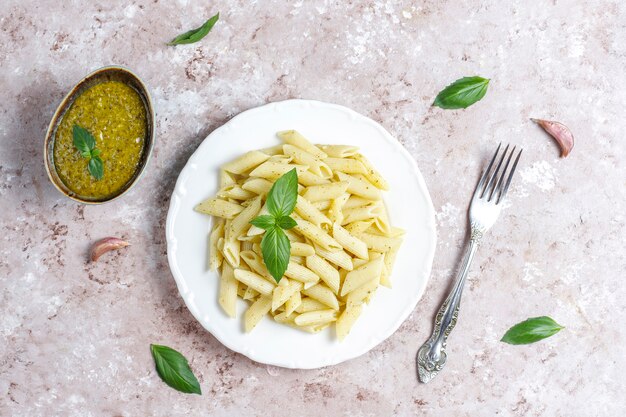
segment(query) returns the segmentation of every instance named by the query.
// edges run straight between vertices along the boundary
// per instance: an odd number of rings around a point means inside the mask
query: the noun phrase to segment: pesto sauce
[[[78,196],[94,199],[104,199],[115,194],[133,179],[135,172],[139,169],[147,134],[147,118],[146,109],[140,95],[131,87],[119,81],[107,81],[95,85],[84,91],[77,97],[63,117],[56,131],[53,154],[56,172],[65,185]],[[96,148],[100,150],[104,168],[104,174],[101,180],[96,180],[87,169],[88,159],[83,157],[73,144],[73,128],[75,124],[87,129],[96,139]]]

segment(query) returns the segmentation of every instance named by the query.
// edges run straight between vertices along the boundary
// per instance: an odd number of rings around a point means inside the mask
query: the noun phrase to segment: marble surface
[[[266,416],[323,415],[346,416],[621,416],[625,409],[626,337],[624,296],[626,213],[624,146],[626,87],[626,5],[616,0],[489,1],[341,2],[227,1],[216,3],[193,1],[99,1],[2,0],[0,11],[0,416]],[[196,323],[180,299],[167,265],[164,226],[169,197],[179,170],[204,137],[238,112],[266,103],[289,98],[311,98],[345,105],[380,122],[412,153],[429,186],[437,214],[439,240],[430,283],[415,311],[393,336],[364,356],[340,365],[312,371],[285,370],[258,364],[226,349]],[[157,144],[150,166],[140,183],[121,200],[102,206],[83,206],[61,196],[48,181],[42,162],[42,139],[54,109],[71,86],[90,70],[111,63],[127,65],[142,76],[153,92],[157,114]],[[416,382],[415,351],[430,333],[433,314],[451,280],[466,229],[465,208],[481,165],[500,140],[524,146],[525,151],[506,210],[479,252],[466,289],[459,322],[449,341],[449,363],[439,377],[427,386]],[[183,395],[164,385],[156,375],[148,344],[163,343],[184,351],[201,382],[204,396]],[[438,91],[457,77],[476,74],[492,79],[485,99],[465,111],[445,111],[429,106]],[[514,347],[498,341],[509,325],[536,315],[550,315],[567,327],[560,334],[534,345]],[[554,143],[529,120],[530,116],[561,120],[573,130],[577,144],[568,159],[560,159]],[[222,19],[201,43],[173,48],[163,44],[175,35],[196,25],[219,10]],[[94,264],[85,261],[89,243],[108,234],[127,238],[133,245]]]

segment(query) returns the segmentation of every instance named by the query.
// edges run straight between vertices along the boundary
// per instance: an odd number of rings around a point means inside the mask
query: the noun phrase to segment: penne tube
[[[319,276],[322,281],[332,290],[334,294],[337,294],[340,286],[340,276],[339,271],[323,258],[315,254],[314,254],[306,258],[306,266],[312,271]]]
[[[328,306],[312,298],[308,297],[301,298],[299,306],[294,310],[298,313],[304,313],[309,311],[322,310],[328,308]]]
[[[380,205],[377,203],[372,203],[366,206],[352,208],[343,210],[343,217],[342,225],[360,221],[366,221],[375,219],[380,213]]]
[[[316,175],[309,171],[301,172],[303,173],[298,172],[298,177],[299,183],[305,186],[310,186],[326,184],[330,183],[329,180]]]
[[[303,257],[314,255],[315,253],[314,247],[305,243],[295,242],[291,244],[291,256],[305,256]]]
[[[270,275],[263,261],[261,256],[252,250],[240,251],[240,257],[250,269],[252,271],[261,276],[274,285],[275,281],[274,278]]]
[[[195,211],[217,217],[223,217],[221,218],[231,219],[245,209],[241,205],[217,198],[211,198],[206,200],[205,200],[199,204],[194,208]]]
[[[256,196],[256,194],[247,190],[245,190],[239,185],[235,184],[231,184],[224,187],[218,191],[218,197],[226,199],[230,199],[243,201],[248,200]]]
[[[330,167],[324,162],[317,157],[293,145],[285,144],[283,148],[285,154],[292,158],[295,163],[308,166],[311,172],[316,175],[327,179],[332,177],[333,173]]]
[[[362,241],[348,232],[348,231],[339,225],[336,222],[333,226],[333,236],[336,241],[347,251],[362,259],[368,259],[368,254],[367,245]]]
[[[357,235],[366,231],[372,225],[373,221],[373,219],[369,219],[371,220],[364,221],[360,221],[352,222],[346,225],[345,228],[347,230],[352,234],[356,236]]]
[[[327,184],[310,186],[305,189],[302,195],[303,198],[311,202],[326,200],[331,200],[339,197],[344,195],[349,185],[348,182],[342,182],[335,182]]]
[[[220,170],[219,179],[219,188],[221,189],[227,186],[236,184],[236,182],[232,175],[223,169]]]
[[[231,173],[238,174],[242,174],[256,167],[266,161],[270,156],[266,154],[259,151],[252,151],[248,152],[235,160],[224,165],[222,167],[223,170]]]
[[[266,296],[262,296],[249,307],[246,311],[244,315],[244,327],[246,332],[250,332],[261,320],[270,310],[272,301],[271,297]]]
[[[389,251],[393,248],[400,245],[402,239],[398,238],[390,238],[376,235],[369,233],[364,232],[357,235],[358,238],[365,242],[368,248],[375,251],[384,253]]]
[[[353,305],[357,305],[361,304],[370,298],[377,289],[380,284],[380,279],[381,278],[377,277],[372,280],[368,282],[349,293],[347,295],[345,298],[347,306]]]
[[[337,251],[342,249],[341,245],[326,232],[316,225],[301,218],[295,218],[297,224],[294,228],[297,232],[304,236],[323,248],[330,251]]]
[[[267,296],[271,296],[275,285],[269,282],[260,275],[253,272],[240,269],[234,269],[234,276],[238,281],[243,283],[257,291],[261,294]]]
[[[330,205],[328,209],[328,217],[333,223],[337,223],[341,224],[343,220],[343,208],[350,196],[349,194],[343,194],[343,195],[332,200]]]
[[[359,149],[358,147],[346,145],[319,145],[317,146],[329,156],[327,157],[340,158],[346,158],[351,157],[357,154]]]
[[[287,285],[279,285],[274,288],[272,296],[272,302],[271,311],[275,311],[289,300],[293,294],[298,293],[302,290],[303,286],[302,282],[294,280],[289,281]],[[281,281],[281,284],[285,279],[284,277]]]
[[[330,288],[321,283],[306,289],[302,289],[302,294],[306,295],[335,310],[339,310],[339,306],[337,298]]]
[[[336,266],[340,267],[349,271],[353,270],[353,263],[352,258],[349,254],[342,250],[336,251],[330,251],[323,248],[321,246],[315,245],[315,249],[317,254]]]
[[[339,171],[348,174],[366,174],[366,168],[361,162],[354,159],[330,157],[323,160],[332,171]]]
[[[230,228],[228,231],[228,235],[229,239],[235,239],[240,236],[244,234],[251,226],[250,221],[258,215],[261,208],[261,198],[262,197],[258,196],[251,200],[250,204],[234,218],[232,220],[230,223]]]
[[[241,187],[245,190],[255,193],[255,194],[264,196],[268,193],[272,186],[272,182],[262,178],[249,178],[243,183]]]
[[[379,189],[369,182],[351,175],[346,174],[341,172],[336,172],[336,175],[339,180],[342,181],[348,182],[348,186],[347,191],[352,194],[365,198],[373,200],[382,200],[382,195]]]
[[[330,200],[325,200],[323,201],[319,201],[311,203],[315,208],[321,211],[324,211],[330,208],[331,202]]]
[[[331,224],[330,219],[326,216],[312,204],[302,196],[298,196],[296,205],[295,209],[296,213],[309,222],[313,224],[319,228],[326,229],[330,228]]]
[[[348,209],[351,208],[360,207],[365,206],[373,202],[372,200],[357,196],[353,195],[352,194],[346,203],[345,202],[344,208]]]
[[[348,273],[342,286],[340,294],[343,296],[351,292],[370,281],[381,278],[380,277],[384,263],[384,257],[378,257]]]
[[[286,143],[297,147],[307,152],[320,159],[323,159],[327,157],[327,154],[314,145],[298,132],[294,130],[289,130],[285,131],[277,132],[277,136]]]
[[[387,182],[373,166],[368,159],[361,154],[357,154],[352,157],[356,160],[360,162],[365,166],[366,170],[365,174],[364,174],[368,181],[378,188],[384,190],[389,190],[389,186]]]
[[[285,304],[285,314],[288,316],[292,314],[301,304],[302,303],[302,299],[300,291],[297,291],[292,294]]]
[[[295,168],[297,171],[299,177],[306,171],[308,167],[300,165],[295,165],[272,161],[268,160],[260,165],[250,172],[250,177],[258,177],[266,179],[273,182],[275,181],[283,175],[288,172]]]
[[[235,318],[236,316],[236,303],[238,286],[238,282],[234,277],[233,270],[231,266],[225,263],[220,278],[220,283],[218,301],[219,304],[225,313],[230,317]]]
[[[290,261],[284,275],[290,278],[304,283],[311,282],[316,282],[320,279],[315,273],[306,267],[294,262]]]
[[[294,321],[296,325],[301,326],[307,326],[324,324],[330,322],[336,321],[337,317],[337,312],[332,309],[326,309],[324,310],[320,310],[303,313],[295,317]]]
[[[349,333],[354,324],[362,312],[363,308],[362,303],[357,305],[348,305],[343,313],[337,318],[336,325],[336,329],[337,337],[339,341],[343,341]]]
[[[223,257],[222,253],[218,248],[218,240],[224,236],[224,225],[225,221],[221,218],[214,218],[214,224],[212,230],[209,235],[208,250],[208,266],[209,270],[214,271],[218,269],[222,263]]]

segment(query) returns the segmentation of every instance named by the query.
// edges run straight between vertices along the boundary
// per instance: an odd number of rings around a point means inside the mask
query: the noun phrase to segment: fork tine
[[[496,203],[497,205],[504,198],[507,192],[517,166],[519,160],[521,156],[523,149],[520,149],[520,150],[514,162],[509,175],[503,189],[500,194]]]
[[[500,169],[503,161],[508,151],[509,145],[507,145],[500,159],[496,168],[492,173],[488,182],[481,196],[481,198],[488,192],[488,201],[490,201],[492,197],[495,184],[494,180],[496,180],[499,174]]]
[[[476,187],[474,194],[480,194],[480,197],[482,197],[484,190],[483,186],[488,176],[494,162],[495,161],[499,151],[502,143],[500,143],[497,148],[487,168],[484,170],[482,175]]]
[[[503,168],[493,189],[492,193],[489,198],[489,201],[498,194],[498,197],[495,204],[500,200],[501,191],[504,184],[507,173],[507,170],[514,154],[515,154],[516,146],[514,146],[509,155]]]

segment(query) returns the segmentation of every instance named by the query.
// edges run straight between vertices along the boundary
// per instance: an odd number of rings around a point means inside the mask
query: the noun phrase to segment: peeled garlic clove
[[[114,237],[108,237],[100,240],[93,244],[91,249],[90,256],[91,261],[94,262],[98,260],[100,256],[109,251],[119,249],[130,245],[129,243],[121,239]]]
[[[540,126],[549,134],[553,137],[559,146],[561,151],[561,157],[567,157],[574,145],[574,140],[573,135],[569,129],[563,124],[558,122],[531,118],[531,120]]]

